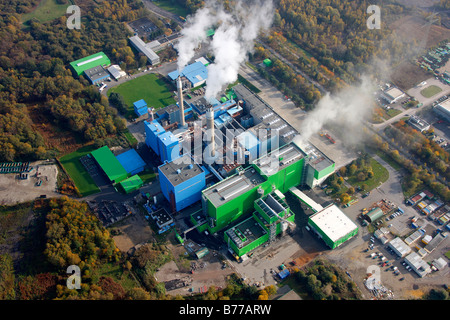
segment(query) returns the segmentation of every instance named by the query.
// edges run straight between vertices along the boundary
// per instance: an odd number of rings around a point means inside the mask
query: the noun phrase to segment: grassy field
[[[72,1],[69,1],[65,4],[58,4],[56,0],[42,0],[39,4],[32,12],[22,15],[21,19],[23,26],[27,26],[29,21],[33,18],[37,19],[42,23],[48,22],[60,17],[66,14],[67,6],[72,5]]]
[[[66,155],[58,159],[66,171],[70,176],[74,182],[80,193],[84,196],[100,192],[100,190],[82,164],[78,159],[96,149],[92,144],[87,146],[83,147],[72,153]]]
[[[361,181],[357,180],[357,178],[353,176],[348,178],[347,182],[351,184],[351,185],[355,187],[359,186],[360,188],[363,184],[367,185],[367,187],[366,191],[370,191],[378,186],[388,180],[389,176],[389,171],[385,168],[378,162],[375,159],[371,158],[370,161],[371,166],[374,174],[372,178],[368,179],[369,180]]]
[[[180,16],[184,17],[188,14],[187,10],[179,5],[178,5],[176,1],[166,0],[157,0],[153,3],[162,9],[177,15]]]
[[[435,85],[430,85],[430,86],[420,91],[421,95],[425,97],[426,98],[430,98],[437,94],[438,93],[442,91],[443,90],[439,87]]]
[[[142,76],[126,82],[116,87],[111,88],[108,92],[109,95],[114,92],[118,93],[122,95],[128,107],[128,111],[125,117],[135,117],[134,108],[133,103],[141,99],[144,99],[149,107],[159,109],[176,102],[173,97],[173,92],[169,89],[166,83],[155,74],[148,74],[143,76]]]

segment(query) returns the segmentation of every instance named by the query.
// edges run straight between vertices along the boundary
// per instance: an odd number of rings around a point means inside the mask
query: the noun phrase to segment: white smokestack
[[[214,157],[215,157],[215,146],[214,119],[214,110],[211,106],[206,112],[206,118],[208,135],[210,136],[209,139],[210,143],[209,144],[211,152],[211,156]]]
[[[180,75],[177,80],[178,99],[179,103],[180,113],[180,117],[179,122],[181,127],[183,127],[185,126],[185,122],[184,107],[183,94],[181,77]]]

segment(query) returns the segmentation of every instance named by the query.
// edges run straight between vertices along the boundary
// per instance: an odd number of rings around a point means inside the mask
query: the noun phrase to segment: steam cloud
[[[216,97],[219,92],[227,85],[237,80],[238,73],[240,65],[245,61],[248,52],[252,52],[253,44],[260,31],[268,30],[272,24],[274,9],[272,0],[258,0],[248,1],[238,0],[232,12],[226,11],[213,1],[207,1],[204,7],[193,16],[188,17],[187,26],[182,31],[183,37],[177,45],[178,55],[178,71],[182,70],[194,56],[194,50],[199,44],[207,42],[206,31],[213,26],[218,25],[211,42],[211,51],[215,58],[215,62],[208,65],[208,78],[206,83],[205,98],[209,100]]]
[[[368,76],[363,76],[360,84],[347,87],[341,90],[334,95],[328,93],[323,96],[313,111],[309,112],[303,122],[303,126],[299,129],[300,133],[299,141],[300,145],[307,144],[311,136],[317,133],[330,123],[344,129],[342,133],[345,137],[345,141],[350,143],[359,141],[359,137],[355,132],[360,128],[360,124],[371,114],[373,103],[373,94],[375,87]]]

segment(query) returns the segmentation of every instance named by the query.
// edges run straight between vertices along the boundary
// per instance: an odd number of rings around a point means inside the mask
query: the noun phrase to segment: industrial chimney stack
[[[179,76],[177,81],[178,97],[180,112],[180,120],[179,122],[181,127],[184,127],[185,125],[184,105],[183,97],[181,76]]]
[[[206,118],[208,134],[210,135],[210,144],[211,156],[214,157],[215,157],[215,142],[214,123],[214,110],[211,106],[206,112]]]

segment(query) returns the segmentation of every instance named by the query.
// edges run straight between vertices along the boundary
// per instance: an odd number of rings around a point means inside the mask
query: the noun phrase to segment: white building
[[[424,261],[420,255],[414,252],[412,252],[412,253],[405,257],[405,261],[412,269],[414,271],[421,277],[425,276],[431,272],[431,269],[427,262]]]
[[[126,72],[121,69],[118,65],[111,65],[107,70],[114,78],[115,79],[117,80],[122,77],[126,75]]]
[[[129,38],[130,41],[134,48],[145,55],[148,58],[149,62],[153,65],[158,64],[160,63],[160,59],[158,55],[146,45],[142,39],[137,36],[134,36]]]
[[[386,100],[391,104],[395,103],[396,102],[400,99],[404,97],[405,97],[405,93],[399,89],[395,87],[391,87],[383,92],[383,95]]]
[[[450,121],[450,97],[442,102],[436,105],[433,109],[435,113],[439,116],[443,118],[447,121]]]

